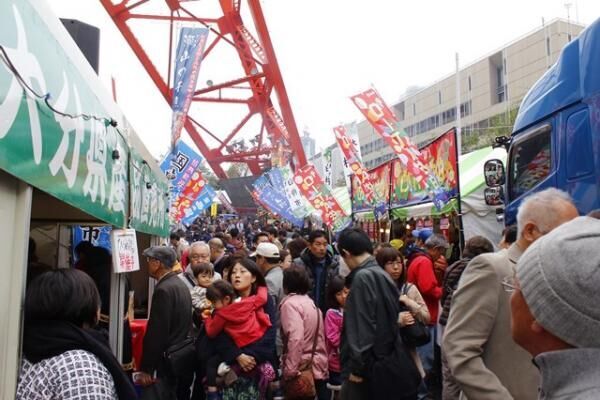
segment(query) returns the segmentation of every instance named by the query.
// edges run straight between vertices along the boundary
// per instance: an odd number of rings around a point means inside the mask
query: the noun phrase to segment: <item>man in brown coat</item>
[[[518,230],[518,241],[508,249],[495,253],[482,254],[471,261],[462,275],[458,288],[453,296],[451,309],[443,340],[443,349],[453,376],[462,390],[461,398],[476,400],[516,399],[521,400],[537,399],[537,390],[539,383],[539,374],[532,362],[530,355],[512,341],[510,327],[510,295],[501,288],[503,279],[513,277],[517,260],[534,241],[558,226],[578,216],[577,210],[567,194],[553,187],[531,195],[523,201],[517,214]]]

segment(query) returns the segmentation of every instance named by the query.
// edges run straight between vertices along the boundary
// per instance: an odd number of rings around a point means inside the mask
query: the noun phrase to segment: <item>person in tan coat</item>
[[[454,378],[461,388],[461,399],[479,400],[512,399],[522,400],[537,399],[539,380],[539,374],[532,362],[530,355],[512,341],[510,327],[510,295],[501,288],[503,279],[514,276],[516,263],[526,249],[536,240],[558,226],[578,216],[577,210],[567,194],[553,187],[531,195],[523,201],[517,214],[518,230],[518,240],[509,248],[496,253],[483,254],[473,259],[465,269],[452,300],[452,305],[443,340],[443,350]]]

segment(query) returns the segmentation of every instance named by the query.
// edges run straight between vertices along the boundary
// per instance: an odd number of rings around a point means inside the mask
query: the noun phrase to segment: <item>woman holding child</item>
[[[267,293],[266,283],[258,266],[251,259],[239,259],[229,272],[229,281],[216,281],[207,290],[207,297],[211,302],[215,310],[212,315],[205,320],[206,333],[211,342],[203,351],[202,357],[207,362],[208,392],[208,400],[219,399],[215,379],[217,371],[231,371],[226,373],[231,380],[231,374],[237,379],[223,390],[223,399],[237,399],[242,394],[244,399],[263,399],[268,384],[276,377],[273,368],[276,360],[275,349],[276,330],[270,321],[275,320],[275,305]]]

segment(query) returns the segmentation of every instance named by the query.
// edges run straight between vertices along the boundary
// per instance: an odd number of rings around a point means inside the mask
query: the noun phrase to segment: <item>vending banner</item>
[[[208,184],[201,172],[198,168],[192,175],[192,176],[179,195],[171,205],[171,218],[175,221],[180,221],[186,214],[186,209],[192,206]]]
[[[301,193],[316,210],[320,212],[322,221],[336,233],[348,226],[351,222],[336,199],[333,195],[330,189],[319,175],[313,164],[308,164],[295,171],[294,180]]]
[[[333,184],[332,161],[332,151],[331,146],[324,151],[323,156],[324,161],[323,165],[324,171],[324,179],[325,183],[329,188],[333,188]]]
[[[356,122],[352,122],[347,130],[346,135],[351,141],[353,145],[355,150],[355,154],[357,155],[358,159],[362,160],[362,158],[358,133],[358,126]],[[348,161],[344,155],[342,155],[343,166],[344,170],[344,175],[346,186],[350,194],[351,188],[351,177],[353,174]]]
[[[295,217],[291,212],[287,198],[280,192],[276,190],[270,185],[268,185],[263,187],[261,191],[257,191],[257,195],[261,200],[262,204],[266,206],[268,210],[297,226],[302,226],[304,219]]]
[[[195,28],[185,27],[181,28],[175,58],[174,76],[173,79],[174,84],[173,89],[172,106],[173,114],[172,121],[171,144],[173,151],[179,138],[189,110],[195,90],[209,30],[206,28]]]
[[[278,169],[273,169],[259,177],[253,184],[255,199],[260,199],[260,204],[270,212],[279,216],[298,226],[302,226],[302,217],[297,217],[291,212],[292,208],[285,193],[282,185],[283,177]],[[275,186],[274,183],[281,186]],[[276,189],[278,187],[281,189]]]
[[[352,100],[369,122],[395,152],[405,168],[414,178],[423,190],[427,187],[429,178],[429,171],[428,171],[422,155],[403,130],[398,127],[398,121],[393,113],[383,100],[375,89],[370,89],[351,97]]]
[[[204,189],[196,199],[190,206],[183,210],[183,215],[181,219],[181,222],[186,225],[190,225],[197,217],[201,215],[203,211],[209,207],[213,202],[217,195],[215,191],[211,185],[206,185]]]
[[[390,186],[391,162],[389,162],[369,171],[368,175],[372,183],[372,187],[375,193],[377,193],[380,203],[385,205],[382,211],[376,210],[379,212],[378,219],[382,217],[387,211],[387,205],[389,204],[390,194]],[[356,175],[352,175],[352,189],[353,193],[352,200],[352,208],[354,213],[358,213],[374,210],[373,204],[369,203],[366,197],[361,184]]]
[[[344,157],[347,161],[350,169],[360,185],[362,193],[364,194],[366,201],[370,204],[375,204],[376,201],[375,194],[371,180],[361,160],[358,156],[356,149],[350,138],[347,136],[345,127],[339,126],[334,128],[334,132],[336,139]]]
[[[433,202],[436,208],[440,209],[458,194],[458,171],[456,151],[456,130],[452,129],[421,149],[421,153],[427,161],[427,168],[437,182],[436,187],[427,190],[422,188],[419,181],[411,174],[400,160],[393,160],[392,165],[392,188],[390,202],[391,208],[398,208],[428,202]]]
[[[195,171],[199,168],[203,161],[203,157],[183,141],[179,140],[176,145],[174,151],[166,155],[160,166],[170,183],[170,191],[174,200],[179,192],[181,192],[192,176]]]
[[[360,195],[357,200],[357,206],[361,208],[373,209],[375,211],[377,220],[381,218],[386,214],[388,201],[386,199],[385,193],[374,189],[374,182],[370,175],[364,167],[359,155],[358,151],[350,137],[347,134],[345,127],[339,126],[333,129],[337,140],[345,160],[347,160],[350,170],[356,178],[356,182],[358,183],[356,193]],[[359,197],[362,192],[364,198]]]
[[[284,187],[286,196],[290,202],[292,213],[296,218],[303,218],[311,214],[310,208],[307,203],[305,198],[303,197],[294,181],[294,174],[291,169],[289,165],[281,168],[281,172],[284,179]]]

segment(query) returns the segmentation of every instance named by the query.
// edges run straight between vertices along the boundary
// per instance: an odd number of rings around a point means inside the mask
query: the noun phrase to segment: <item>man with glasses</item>
[[[183,273],[178,276],[186,285],[191,290],[197,283],[191,267],[193,265],[197,265],[203,263],[211,263],[211,247],[205,242],[199,241],[201,242],[194,242],[190,247],[188,256],[189,264],[185,268]],[[221,274],[215,270],[213,281],[221,279]]]
[[[510,278],[514,276],[516,263],[527,248],[546,233],[578,216],[577,210],[568,194],[554,188],[549,188],[525,198],[519,208],[517,216],[518,238],[508,249],[495,253],[488,253],[477,256],[467,265],[454,294],[443,340],[443,350],[454,378],[462,390],[462,396],[471,399],[538,399],[539,375],[526,352],[512,341],[510,333],[510,295],[503,288],[514,283]]]

